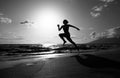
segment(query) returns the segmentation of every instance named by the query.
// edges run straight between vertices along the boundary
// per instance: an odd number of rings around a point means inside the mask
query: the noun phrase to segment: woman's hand
[[[58,26],[57,24],[58,28],[60,27],[59,23]]]
[[[80,29],[78,28],[76,29],[80,31]]]

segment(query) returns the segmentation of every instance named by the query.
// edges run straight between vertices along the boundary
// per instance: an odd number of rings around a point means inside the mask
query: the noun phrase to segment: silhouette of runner
[[[64,32],[65,33],[60,33],[59,35],[62,40],[63,40],[63,44],[64,46],[66,42],[64,38],[65,38],[70,42],[76,47],[77,50],[78,48],[74,41],[71,39],[69,31],[69,27],[72,27],[78,30],[80,30],[80,29],[72,25],[68,24],[69,22],[67,20],[63,20],[63,24],[65,24],[60,27],[59,23],[57,26],[58,26],[58,28],[59,32],[62,28]]]

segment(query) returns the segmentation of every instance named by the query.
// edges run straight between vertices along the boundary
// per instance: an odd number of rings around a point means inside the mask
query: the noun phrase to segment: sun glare
[[[56,45],[51,43],[47,43],[42,45],[45,47],[49,47],[54,45]]]
[[[34,20],[36,23],[35,27],[36,27],[38,31],[42,32],[44,34],[49,35],[53,34],[52,35],[55,33],[56,33],[57,29],[57,23],[58,25],[60,18],[60,14],[56,11],[58,10],[48,9],[43,9],[43,10],[39,12],[35,15],[36,19]]]

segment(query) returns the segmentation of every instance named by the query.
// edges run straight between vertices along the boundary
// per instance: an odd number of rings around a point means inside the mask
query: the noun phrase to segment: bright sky
[[[116,0],[1,0],[0,3],[0,43],[5,44],[9,44],[13,43],[20,44],[32,44],[37,43],[44,44],[48,43],[57,44],[62,43],[62,41],[59,37],[58,34],[62,32],[58,32],[57,28],[57,24],[58,24],[62,25],[62,21],[65,19],[68,19],[69,23],[81,29],[81,31],[78,31],[74,29],[70,28],[70,31],[72,39],[77,43],[84,43],[88,42],[92,40],[90,37],[90,33],[94,32],[94,31],[98,32],[102,32],[110,28],[120,26],[120,21],[119,23],[120,17],[120,2],[119,2]]]

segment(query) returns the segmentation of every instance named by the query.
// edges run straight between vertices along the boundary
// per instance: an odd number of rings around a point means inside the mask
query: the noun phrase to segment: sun
[[[52,35],[56,33],[57,31],[57,25],[61,19],[60,14],[59,12],[58,14],[58,11],[54,9],[49,9],[51,8],[47,9],[42,9],[44,10],[37,12],[39,13],[34,16],[36,17],[34,21],[36,22],[35,28],[36,27],[38,31],[42,32],[44,34],[48,35]]]
[[[58,15],[52,11],[52,12],[48,10],[49,11],[45,11],[41,16],[41,20],[40,21],[41,23],[40,24],[42,29],[47,31],[51,33],[52,32],[56,29],[57,19],[58,21]]]

